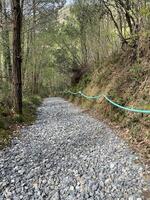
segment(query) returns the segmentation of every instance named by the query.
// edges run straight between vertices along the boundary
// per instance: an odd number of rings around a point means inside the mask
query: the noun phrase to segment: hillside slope
[[[150,110],[150,66],[149,62],[150,58],[150,45],[146,42],[142,41],[139,50],[138,59],[136,56],[136,62],[134,57],[135,55],[132,49],[128,49],[125,53],[121,52],[120,54],[113,55],[104,63],[103,67],[98,68],[92,73],[86,74],[80,82],[73,90],[75,91],[82,90],[85,94],[90,95],[97,95],[102,93],[107,95],[114,101],[122,105],[141,109],[145,109]],[[90,101],[85,99],[72,96],[71,99],[72,100],[83,107],[92,111],[96,117],[105,119],[110,122],[114,125],[121,130],[119,134],[125,138],[133,147],[137,149],[146,160],[146,161],[150,161],[150,116],[147,114],[133,113],[116,108],[111,105],[103,99],[99,99],[98,101]]]

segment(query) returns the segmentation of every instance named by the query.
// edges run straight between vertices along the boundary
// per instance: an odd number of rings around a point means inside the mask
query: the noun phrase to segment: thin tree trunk
[[[35,52],[36,52],[35,48],[35,44],[36,34],[35,36],[36,32],[35,34],[36,29],[35,31],[36,23],[36,4],[35,0],[33,0],[32,5],[33,3],[33,47],[34,45],[33,54],[33,68],[34,66],[33,71],[33,94],[37,94],[38,93],[37,86],[37,81],[38,83],[37,78],[38,80],[37,73],[36,58]]]
[[[4,1],[0,1],[0,5],[1,19],[2,29],[1,33],[2,41],[3,54],[4,60],[4,75],[9,81],[10,82],[11,82],[12,72],[11,58],[10,51],[9,33],[8,24],[8,15],[6,9],[6,2]]]
[[[21,9],[20,0],[12,0],[13,21],[13,85],[14,101],[14,105],[16,113],[21,114],[22,114],[22,86],[21,69],[22,60],[21,49],[21,38],[22,20],[22,13]]]
[[[86,32],[84,24],[84,22],[80,22],[80,31],[81,37],[80,35],[81,47],[82,53],[83,63],[86,68],[88,64],[87,48],[86,41],[87,38],[86,37]]]
[[[2,76],[3,78],[3,73],[2,60],[3,51],[0,49],[0,79],[1,83],[3,80]],[[2,1],[0,0],[0,24],[4,23],[3,22],[2,8]],[[0,28],[1,28],[1,32],[0,36],[2,39],[2,33],[3,35],[2,30],[2,25]]]
[[[5,35],[6,51],[6,59],[5,57],[7,68],[7,72],[10,83],[12,80],[12,68],[11,61],[10,46],[9,34],[8,23],[8,15],[6,9],[6,3],[5,1],[3,2],[4,10],[5,25],[4,30]]]

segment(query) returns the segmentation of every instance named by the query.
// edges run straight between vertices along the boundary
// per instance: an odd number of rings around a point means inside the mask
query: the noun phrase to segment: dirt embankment
[[[133,108],[150,110],[150,43],[143,39],[139,42],[139,47],[135,53],[132,49],[128,49],[125,53],[115,54],[110,58],[109,58],[105,64],[97,69],[91,74],[87,74],[80,82],[74,90],[81,90],[88,95],[97,95],[103,93],[110,97],[114,101],[124,106],[135,107]],[[72,100],[86,109],[92,111],[96,117],[105,119],[115,127],[119,128],[119,134],[129,142],[142,156],[147,162],[150,162],[150,115],[148,114],[134,113],[122,110],[111,105],[103,99],[96,101],[90,101],[83,98],[76,98],[72,96],[71,99]]]

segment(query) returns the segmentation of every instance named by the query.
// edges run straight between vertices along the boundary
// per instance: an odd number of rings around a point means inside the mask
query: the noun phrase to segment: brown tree
[[[12,0],[12,4],[13,22],[13,87],[14,101],[14,105],[16,113],[21,114],[22,114],[22,86],[21,69],[22,60],[21,49],[21,38],[22,20],[22,12],[20,0]]]

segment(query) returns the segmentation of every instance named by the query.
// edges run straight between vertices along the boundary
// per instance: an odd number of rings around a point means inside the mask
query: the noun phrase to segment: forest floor
[[[13,137],[18,134],[21,127],[22,126],[26,124],[28,124],[28,125],[34,122],[36,118],[36,111],[37,107],[41,104],[42,100],[41,97],[34,95],[36,96],[25,97],[23,100],[23,115],[21,116],[17,115],[9,105],[10,105],[9,98],[0,99],[0,150],[4,148],[6,146],[10,145],[11,141]]]
[[[147,178],[147,166],[139,162],[139,157],[128,146],[125,142],[121,139],[105,124],[91,117],[82,110],[70,103],[60,98],[47,98],[39,108],[37,120],[33,125],[27,126],[22,128],[20,136],[13,139],[11,146],[4,149],[0,152],[0,199],[17,199],[30,200],[34,199],[38,200],[42,199],[53,200],[104,200],[115,200],[119,199],[126,200],[134,200],[150,199],[148,191],[150,184]]]

